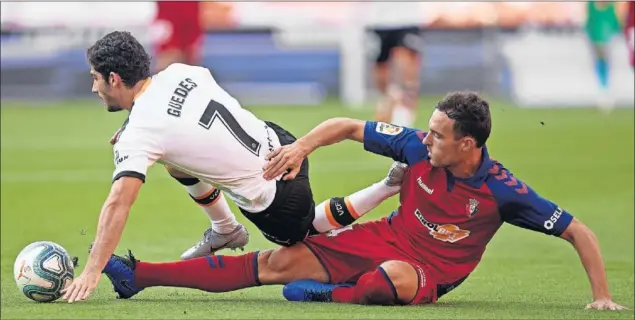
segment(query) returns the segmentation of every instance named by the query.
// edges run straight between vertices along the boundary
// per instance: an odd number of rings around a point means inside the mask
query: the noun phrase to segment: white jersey
[[[210,184],[222,191],[240,207],[249,212],[261,212],[272,203],[276,190],[276,180],[267,181],[262,177],[266,154],[281,144],[275,132],[253,114],[242,108],[238,101],[232,97],[218,85],[208,69],[184,64],[173,64],[150,79],[136,99],[128,117],[114,146],[114,160],[116,168],[113,175],[114,181],[122,176],[136,176],[144,180],[148,168],[157,162],[170,166]]]

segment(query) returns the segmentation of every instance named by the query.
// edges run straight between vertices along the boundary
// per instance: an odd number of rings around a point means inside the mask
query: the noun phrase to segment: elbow
[[[352,130],[354,127],[355,119],[348,118],[344,117],[337,117],[329,119],[325,122],[327,122],[332,126],[338,128],[346,129],[347,132]]]
[[[574,218],[569,225],[566,230],[559,236],[573,245],[579,242],[581,239],[590,240],[593,242],[597,242],[597,238],[593,231],[584,224],[578,220]]]
[[[352,140],[360,142],[363,142],[364,130],[366,122],[361,120],[349,118],[334,118],[337,122],[337,127],[342,128],[345,132],[345,138],[348,140]]]
[[[307,154],[320,147],[331,145],[346,140],[352,140],[360,142],[363,142],[365,123],[365,121],[341,117],[331,118],[321,123],[305,136],[299,139],[297,142],[308,150],[304,152]]]

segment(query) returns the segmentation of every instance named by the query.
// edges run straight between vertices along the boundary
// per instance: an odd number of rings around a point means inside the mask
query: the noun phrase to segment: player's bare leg
[[[610,72],[608,58],[607,45],[600,43],[593,43],[593,54],[595,66],[595,72],[600,91],[600,95],[598,99],[598,106],[603,110],[608,112],[612,110],[614,102],[609,89],[609,84]]]
[[[376,269],[362,275],[354,285],[344,284],[334,285],[311,280],[300,280],[289,283],[283,289],[283,294],[287,300],[293,301],[316,302],[329,302],[374,305],[416,304],[433,302],[430,300],[415,301],[419,289],[424,290],[426,278],[420,278],[415,266],[403,261],[391,260],[383,263]]]
[[[210,255],[189,260],[161,263],[139,262],[131,253],[126,257],[113,255],[103,271],[109,278],[120,298],[130,298],[146,288],[159,286],[191,288],[212,292],[225,292],[262,285],[284,284],[301,279],[310,279],[321,282],[328,282],[328,275],[316,257],[304,244],[299,243],[293,246],[258,252],[252,252],[237,256]]]
[[[391,55],[392,73],[391,77],[392,79],[389,90],[389,94],[392,98],[394,105],[392,106],[391,123],[401,126],[412,127],[416,117],[416,112],[418,100],[420,68],[420,54],[414,50],[404,47],[397,47],[392,50]]]
[[[383,122],[391,122],[392,107],[394,103],[390,98],[388,94],[388,86],[390,69],[389,68],[388,62],[377,62],[374,67],[373,70],[374,81],[379,94],[380,94],[376,105],[375,116],[375,120]]]
[[[209,184],[201,181],[178,170],[165,166],[171,176],[185,186],[191,198],[200,206],[210,219],[211,227],[205,231],[201,240],[181,255],[181,259],[185,260],[210,254],[222,249],[228,248],[234,250],[238,248],[243,249],[248,242],[249,238],[249,234],[244,226],[238,223],[227,202],[223,195],[220,191]]]
[[[375,208],[385,200],[399,193],[403,179],[408,168],[406,164],[395,162],[390,168],[386,178],[362,190],[356,192],[344,198],[331,198],[317,205],[315,209],[315,217],[313,223],[315,230],[322,233],[349,225],[370,211]]]

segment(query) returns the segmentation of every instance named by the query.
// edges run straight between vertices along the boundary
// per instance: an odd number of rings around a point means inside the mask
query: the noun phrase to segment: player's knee
[[[405,65],[412,66],[416,64],[419,56],[419,52],[410,48],[406,47],[397,47],[393,49],[391,54],[394,60],[400,63]]]
[[[182,172],[177,169],[168,166],[164,166],[170,175],[171,176],[180,183],[185,186],[190,186],[194,185],[200,181],[200,180],[187,174]]]
[[[419,282],[417,272],[413,266],[405,261],[392,261],[388,261],[381,264],[381,268],[384,270],[396,292],[397,298],[400,303],[409,303],[416,297]]]
[[[594,47],[595,54],[597,58],[602,59],[606,59],[607,57],[607,53],[606,46],[603,44],[596,43],[593,47]]]

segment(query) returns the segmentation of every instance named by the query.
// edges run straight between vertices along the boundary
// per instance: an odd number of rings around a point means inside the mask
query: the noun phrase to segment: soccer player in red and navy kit
[[[188,287],[214,292],[223,292],[262,285],[286,284],[283,293],[287,299],[298,301],[325,301],[360,304],[431,304],[464,281],[479,263],[487,244],[504,222],[565,239],[571,243],[578,253],[590,280],[594,301],[586,308],[615,310],[625,308],[612,301],[597,240],[592,231],[566,211],[539,195],[500,164],[489,157],[485,143],[490,135],[491,121],[488,103],[475,93],[451,93],[439,102],[430,120],[428,132],[399,127],[384,123],[340,118],[327,120],[293,144],[276,149],[270,156],[271,162],[265,167],[265,178],[272,178],[289,169],[285,179],[292,179],[306,156],[317,148],[348,139],[364,143],[364,149],[410,165],[401,185],[399,210],[381,220],[357,224],[314,236],[292,246],[235,256],[214,255],[183,261],[164,263],[139,262],[133,257],[112,256],[104,271],[121,297],[129,298],[146,288],[156,286]]]

